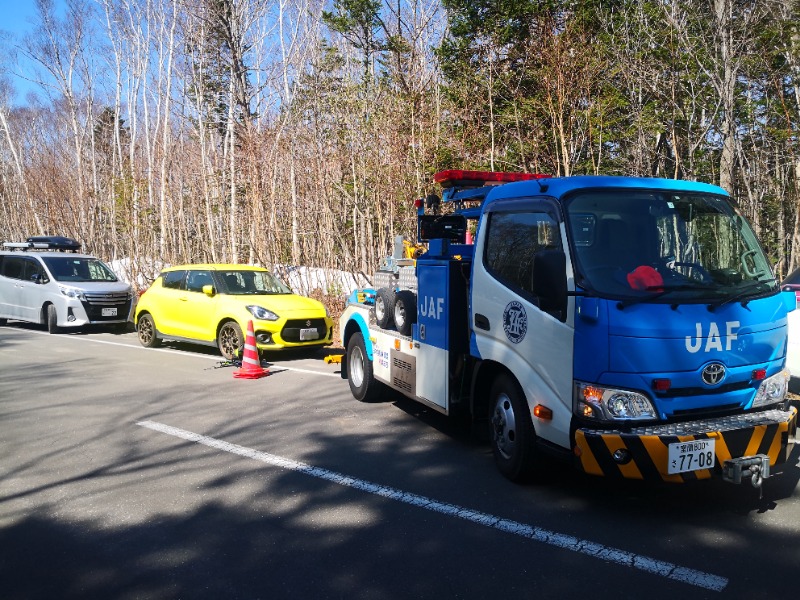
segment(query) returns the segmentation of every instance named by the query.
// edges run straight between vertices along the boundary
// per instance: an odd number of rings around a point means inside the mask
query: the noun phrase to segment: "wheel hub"
[[[504,458],[510,458],[513,454],[515,450],[516,440],[516,430],[515,417],[512,404],[509,397],[504,394],[498,398],[491,419],[493,434],[493,439],[498,450]]]

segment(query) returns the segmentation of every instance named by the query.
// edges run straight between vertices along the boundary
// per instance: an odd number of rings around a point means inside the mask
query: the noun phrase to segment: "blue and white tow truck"
[[[719,476],[735,484],[747,479],[757,488],[792,453],[798,411],[787,402],[787,314],[796,308],[794,293],[782,292],[756,236],[727,193],[719,187],[696,182],[645,178],[582,176],[553,179],[543,175],[450,170],[435,175],[444,192],[418,202],[418,241],[428,247],[416,260],[404,257],[401,243],[375,274],[371,287],[353,292],[339,324],[346,352],[341,370],[357,400],[375,401],[392,389],[445,414],[464,412],[489,435],[498,469],[515,482],[535,475],[553,455],[565,458],[587,473],[609,477],[679,482]]]

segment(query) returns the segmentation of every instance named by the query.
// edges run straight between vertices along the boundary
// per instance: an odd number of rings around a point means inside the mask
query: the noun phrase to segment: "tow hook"
[[[759,498],[761,499],[763,495],[763,480],[770,476],[770,461],[769,456],[761,454],[752,456],[735,458],[725,461],[723,465],[722,476],[724,481],[739,484],[742,482],[743,477],[749,477],[752,487],[759,489]]]

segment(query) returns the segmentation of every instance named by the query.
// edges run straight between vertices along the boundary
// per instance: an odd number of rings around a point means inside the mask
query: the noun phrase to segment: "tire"
[[[234,321],[227,321],[222,326],[219,331],[217,338],[217,344],[221,354],[225,359],[229,361],[238,357],[241,349],[244,347],[244,338],[241,327]]]
[[[401,335],[407,336],[411,335],[412,329],[412,325],[416,322],[417,312],[416,294],[410,290],[402,290],[396,293],[393,315],[396,328]]]
[[[347,377],[351,392],[355,399],[361,402],[374,402],[378,397],[380,390],[380,383],[374,379],[372,363],[367,356],[364,340],[361,332],[353,333],[348,343],[347,350]]]
[[[7,325],[7,319],[5,318],[0,318],[0,326],[3,326]]]
[[[139,317],[137,325],[137,336],[142,346],[152,348],[159,346],[161,344],[161,340],[158,336],[156,327],[153,319],[150,314],[144,314]]]
[[[491,446],[498,470],[508,479],[515,482],[525,482],[542,467],[542,459],[539,455],[535,446],[536,436],[527,403],[519,386],[508,374],[502,374],[496,379],[491,388],[490,407]]]
[[[389,288],[381,288],[377,290],[375,302],[375,312],[376,322],[379,327],[385,329],[391,329],[394,324],[393,317],[395,301],[395,294],[393,290]]]
[[[47,329],[50,334],[56,334],[60,331],[57,323],[57,313],[56,308],[53,304],[48,304],[47,308],[46,319]]]

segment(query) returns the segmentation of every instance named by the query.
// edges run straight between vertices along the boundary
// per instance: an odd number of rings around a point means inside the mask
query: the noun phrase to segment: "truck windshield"
[[[93,282],[97,281],[110,282],[118,281],[117,277],[110,268],[98,259],[86,257],[66,256],[43,256],[42,259],[55,280],[63,282]]]
[[[693,193],[647,192],[640,190],[595,191],[576,195],[567,203],[567,219],[571,248],[574,258],[576,284],[601,296],[627,299],[631,301],[723,303],[733,301],[742,301],[776,292],[779,288],[767,259],[750,226],[729,201],[721,196]]]

